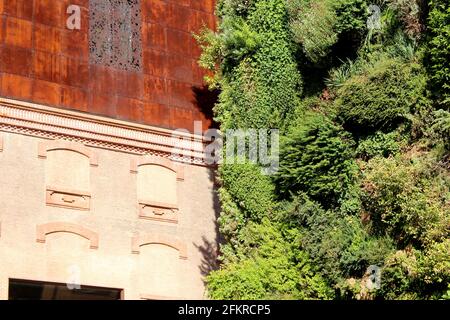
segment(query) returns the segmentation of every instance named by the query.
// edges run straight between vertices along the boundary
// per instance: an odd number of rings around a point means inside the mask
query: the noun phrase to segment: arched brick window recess
[[[40,243],[46,243],[46,236],[53,233],[62,232],[70,233],[78,235],[89,240],[91,249],[98,249],[99,242],[99,238],[97,233],[93,231],[79,225],[71,223],[61,222],[54,222],[40,225],[36,227],[37,236],[36,234],[36,241]]]
[[[157,157],[153,156],[143,156],[137,160],[132,158],[130,172],[137,174],[140,167],[146,165],[151,165],[160,166],[168,169],[176,173],[176,177],[178,181],[184,181],[184,167],[180,165],[176,164],[172,161],[166,158]]]
[[[178,238],[174,238],[166,235],[158,234],[149,234],[133,237],[132,242],[132,254],[140,254],[140,247],[146,245],[154,244],[158,244],[167,246],[171,247],[179,252],[179,258],[187,261],[187,248],[185,244],[180,240]]]
[[[46,141],[39,143],[38,150],[38,154],[39,158],[43,159],[47,159],[47,152],[51,151],[60,150],[66,150],[76,152],[85,156],[89,159],[90,165],[95,167],[98,166],[98,159],[96,154],[90,149],[86,147],[80,143],[62,140],[49,140],[51,141]]]
[[[39,144],[38,153],[39,158],[45,159],[46,201],[46,205],[82,210],[89,210],[91,197],[90,190],[90,166],[94,167],[98,166],[97,154],[80,143],[62,140],[54,140],[52,141],[44,141]]]
[[[178,201],[178,182],[184,181],[184,167],[165,158],[150,156],[144,156],[132,160],[130,169],[131,173],[137,174],[137,188],[139,211],[140,218],[172,223],[178,223],[179,208]]]

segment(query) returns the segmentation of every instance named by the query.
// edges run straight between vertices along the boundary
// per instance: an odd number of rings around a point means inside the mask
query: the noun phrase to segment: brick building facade
[[[210,108],[215,98],[205,89],[203,81],[204,72],[196,65],[200,51],[192,35],[204,26],[215,28],[214,0],[0,0],[0,178],[0,299],[52,298],[193,299],[205,298],[203,278],[214,265],[218,237],[216,224],[217,208],[213,169],[205,164],[203,151],[205,146],[202,136],[194,133],[194,122],[200,123],[203,130],[211,126]],[[79,17],[79,29],[75,23]]]

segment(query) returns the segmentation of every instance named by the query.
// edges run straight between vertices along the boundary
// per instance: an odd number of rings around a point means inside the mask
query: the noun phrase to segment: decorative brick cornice
[[[138,236],[132,238],[132,253],[136,254],[140,254],[140,247],[145,245],[152,244],[159,244],[168,246],[173,248],[179,251],[179,258],[185,260],[187,259],[187,247],[182,241],[175,237],[169,236],[162,234],[147,234]]]
[[[178,131],[149,126],[97,116],[14,100],[0,98],[0,131],[10,132],[35,136],[54,140],[57,139],[78,142],[85,145],[144,155],[145,154],[167,158],[174,161],[198,165],[205,165],[204,158],[205,141],[200,136]]]
[[[155,165],[164,167],[176,173],[177,177],[177,180],[182,181],[184,180],[184,170],[183,166],[175,164],[174,162],[166,158],[157,157],[153,156],[144,156],[138,159],[131,159],[130,170],[131,173],[138,173],[138,167],[145,165]]]
[[[90,241],[90,249],[97,249],[99,242],[99,238],[97,233],[86,228],[82,226],[76,224],[64,222],[53,222],[45,224],[39,225],[36,228],[37,235],[36,236],[36,241],[40,243],[46,243],[46,236],[51,233],[62,232],[72,233],[78,235],[87,239]]]

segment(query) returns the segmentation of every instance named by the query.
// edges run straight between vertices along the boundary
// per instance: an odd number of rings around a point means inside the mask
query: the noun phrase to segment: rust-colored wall
[[[212,121],[203,112],[211,102],[211,96],[203,86],[203,71],[196,65],[200,52],[192,35],[205,25],[211,28],[215,27],[214,10],[214,0],[141,0],[142,12],[142,38],[143,66],[141,72],[131,72],[95,65],[89,63],[89,0],[0,0],[0,96],[77,110],[161,127],[193,129],[193,122],[197,120],[203,121],[204,129],[210,125]],[[68,30],[66,26],[67,14],[66,9],[71,3],[82,6],[82,23],[81,30]]]

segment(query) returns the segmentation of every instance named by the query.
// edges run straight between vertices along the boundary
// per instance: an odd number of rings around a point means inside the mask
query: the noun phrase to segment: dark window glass
[[[120,300],[122,290],[118,289],[103,288],[87,286],[83,286],[79,289],[70,290],[66,284],[22,280],[10,279],[9,284],[9,299],[12,300]]]

